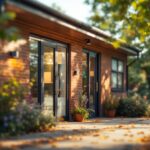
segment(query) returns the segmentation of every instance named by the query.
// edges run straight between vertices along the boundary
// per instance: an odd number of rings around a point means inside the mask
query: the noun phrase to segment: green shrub
[[[117,109],[118,105],[119,97],[111,94],[108,96],[107,96],[103,104],[104,105],[104,109],[107,110],[112,110]]]
[[[19,118],[18,122],[20,125],[20,129],[23,131],[29,132],[31,131],[35,131],[39,128],[40,122],[39,124],[39,119],[40,111],[36,109],[35,110],[33,106],[32,108],[29,104],[21,104],[18,108],[17,113],[18,111],[18,113],[17,117]]]
[[[44,115],[42,112],[39,117],[40,128],[41,130],[46,129],[48,129],[56,125],[55,122],[55,118],[51,115]]]
[[[130,117],[139,117],[144,116],[147,109],[147,102],[139,96],[137,95],[133,95],[135,96],[131,96],[121,99],[119,102],[119,104],[117,110],[117,115],[121,116]]]
[[[146,117],[150,117],[150,104],[149,104],[145,113],[145,115]]]
[[[13,135],[17,134],[26,133],[30,132],[39,131],[45,128],[46,127],[50,127],[54,125],[54,118],[50,116],[47,116],[43,115],[40,108],[35,108],[34,106],[27,102],[26,98],[28,97],[27,95],[28,87],[24,87],[15,80],[10,80],[3,84],[0,88],[0,133],[3,133],[3,135]]]
[[[0,116],[6,115],[7,113],[11,113],[12,111],[16,109],[17,105],[23,101],[24,100],[28,90],[27,89],[25,86],[23,86],[14,79],[12,79],[4,83],[0,86]]]
[[[50,128],[55,125],[54,120],[55,119],[51,116],[47,116],[43,114],[42,113],[39,109],[35,109],[34,107],[29,106],[29,104],[24,103],[19,105],[18,106],[16,110],[16,111],[11,112],[11,114],[4,115],[0,125],[0,132],[3,133],[10,135],[14,135],[24,133],[39,131]]]
[[[88,100],[86,95],[82,92],[80,94],[79,92],[78,106],[77,105],[73,111],[72,112],[73,117],[75,114],[79,114],[83,116],[84,120],[85,119],[89,118],[93,111],[93,109],[89,109],[87,108],[87,104]]]
[[[89,117],[89,113],[88,110],[82,107],[76,107],[73,112],[72,114],[74,115],[76,114],[80,114],[85,118],[83,119],[87,119]]]

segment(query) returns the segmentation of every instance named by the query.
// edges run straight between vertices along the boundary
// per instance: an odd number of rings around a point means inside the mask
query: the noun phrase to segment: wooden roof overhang
[[[28,1],[11,0],[7,2],[9,11],[10,10],[12,10],[17,13],[17,17],[25,24],[26,20],[32,27],[32,23],[37,24],[42,31],[42,28],[46,28],[53,31],[55,33],[60,32],[65,35],[69,37],[69,38],[77,41],[84,45],[86,39],[90,39],[93,46],[102,46],[107,48],[108,49],[114,49],[112,45],[109,41],[110,35],[106,34],[102,31],[94,27],[92,27],[74,19],[68,16],[62,14],[56,11],[51,8],[44,5],[38,2],[36,2],[32,0]],[[128,55],[137,55],[140,51],[138,48],[127,45],[124,45],[117,49],[119,51]]]

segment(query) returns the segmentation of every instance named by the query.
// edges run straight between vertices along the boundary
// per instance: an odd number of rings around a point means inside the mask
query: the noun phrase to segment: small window
[[[113,91],[122,91],[123,89],[123,83],[124,69],[123,62],[117,59],[112,59],[112,67],[111,82],[111,87]]]

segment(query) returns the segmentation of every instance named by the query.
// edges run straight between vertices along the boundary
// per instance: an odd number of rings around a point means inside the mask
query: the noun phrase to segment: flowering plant
[[[53,117],[49,116],[44,116],[41,111],[40,106],[39,108],[35,108],[35,106],[28,103],[26,99],[28,92],[29,91],[25,90],[29,88],[27,87],[25,87],[26,89],[20,84],[15,80],[10,80],[3,84],[0,88],[0,133],[2,133],[6,135],[13,135],[17,134],[30,132],[42,130],[45,126],[50,127],[53,125],[54,125],[54,121]]]

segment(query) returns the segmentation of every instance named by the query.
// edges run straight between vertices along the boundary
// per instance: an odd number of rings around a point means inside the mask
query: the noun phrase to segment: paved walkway
[[[58,124],[57,127],[48,132],[42,133],[37,133],[25,135],[10,139],[0,140],[0,150],[4,149],[13,150],[47,150],[51,149],[62,150],[99,150],[97,149],[106,150],[150,150],[150,119],[138,118],[116,118],[114,119],[96,119],[81,123],[71,122],[63,122]]]

